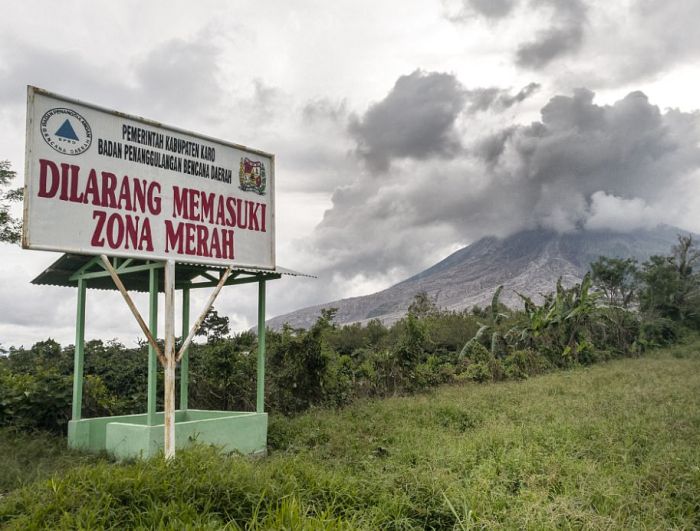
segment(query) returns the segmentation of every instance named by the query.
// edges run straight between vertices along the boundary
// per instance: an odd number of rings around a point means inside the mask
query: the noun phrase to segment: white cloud
[[[593,230],[608,229],[619,232],[625,232],[641,228],[651,228],[657,225],[662,217],[658,211],[640,198],[627,199],[610,195],[603,191],[596,191],[591,197],[590,213],[585,223],[585,228]]]

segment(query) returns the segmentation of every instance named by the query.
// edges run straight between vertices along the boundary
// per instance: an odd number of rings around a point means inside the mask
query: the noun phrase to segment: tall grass
[[[12,492],[0,501],[0,524],[11,529],[55,528],[340,529],[495,529],[499,528],[692,529],[700,526],[700,341],[635,359],[625,359],[516,382],[482,385],[445,386],[425,395],[358,402],[341,411],[317,410],[293,419],[275,418],[270,425],[270,456],[257,462],[241,456],[226,456],[203,446],[182,452],[169,464],[161,459],[117,465],[104,460],[81,465]]]
[[[0,428],[0,497],[10,491],[57,473],[62,473],[81,464],[88,464],[107,459],[103,456],[97,456],[67,449],[65,439],[43,432],[28,433],[14,428]]]

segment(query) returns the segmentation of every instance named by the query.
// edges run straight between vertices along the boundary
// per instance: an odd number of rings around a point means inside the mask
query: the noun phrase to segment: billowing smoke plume
[[[367,171],[359,173],[353,183],[336,189],[331,206],[309,242],[309,250],[324,258],[321,268],[337,280],[385,275],[393,270],[398,277],[431,264],[453,246],[467,243],[485,235],[505,235],[527,228],[543,227],[563,231],[608,228],[621,231],[668,222],[691,228],[699,221],[684,191],[697,186],[700,157],[700,115],[672,110],[660,111],[642,92],[633,92],[611,105],[596,104],[593,92],[583,89],[551,98],[541,110],[541,119],[529,124],[518,124],[472,137],[457,135],[474,122],[475,114],[498,99],[477,99],[483,92],[466,90],[452,75],[416,72],[399,80],[385,99],[371,106],[363,116],[353,118],[350,127],[357,141],[357,154]]]

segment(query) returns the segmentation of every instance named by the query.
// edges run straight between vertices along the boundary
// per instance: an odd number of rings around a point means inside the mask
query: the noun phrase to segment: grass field
[[[158,460],[118,465],[103,459],[60,451],[52,439],[40,444],[18,443],[11,432],[0,432],[1,467],[16,471],[0,487],[13,490],[0,499],[0,525],[10,528],[151,528],[336,529],[498,529],[548,528],[601,529],[700,529],[700,341],[634,358],[508,383],[443,387],[429,394],[358,403],[341,411],[314,411],[294,419],[273,419],[270,431],[271,454],[263,460],[224,456],[204,447],[181,452],[171,464]],[[57,474],[17,489],[21,477],[38,478],[49,475],[55,463]]]

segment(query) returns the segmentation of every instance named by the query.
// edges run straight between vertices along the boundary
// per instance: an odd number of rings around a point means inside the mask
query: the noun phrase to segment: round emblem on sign
[[[92,140],[92,132],[90,126],[83,116],[71,109],[65,108],[54,108],[46,112],[43,116],[40,122],[40,128],[42,136],[49,146],[61,153],[69,155],[78,155],[84,152],[90,147]]]

